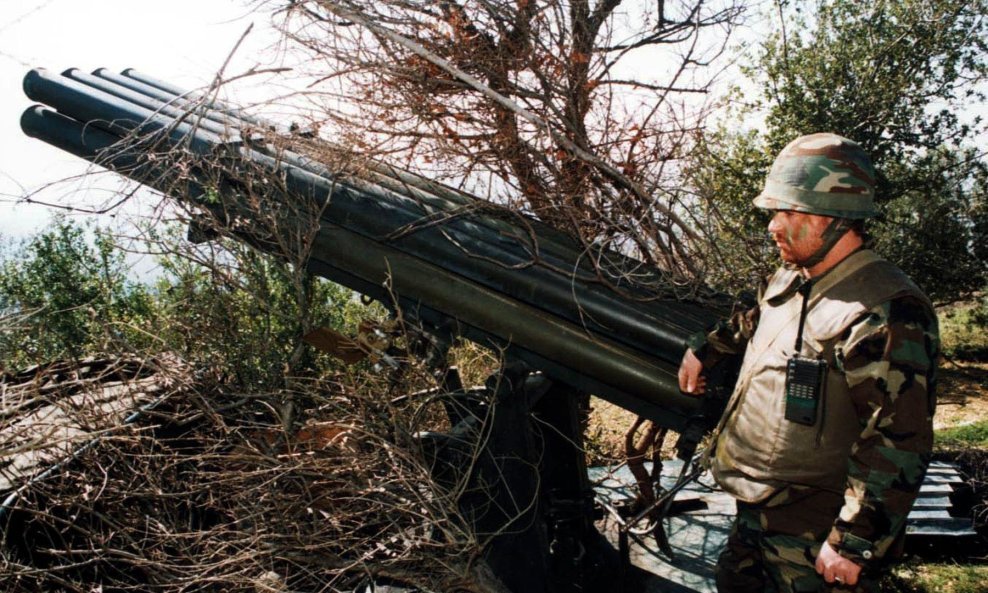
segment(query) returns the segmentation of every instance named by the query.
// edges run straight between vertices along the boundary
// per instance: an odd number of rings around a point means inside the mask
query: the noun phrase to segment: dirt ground
[[[973,422],[982,419],[988,419],[988,363],[963,361],[955,362],[947,361],[942,364],[938,392],[938,405],[934,420],[935,429],[949,428]]]

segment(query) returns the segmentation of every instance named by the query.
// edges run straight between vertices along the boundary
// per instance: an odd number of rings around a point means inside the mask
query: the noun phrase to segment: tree
[[[763,89],[758,114],[764,117],[766,132],[743,135],[722,131],[706,138],[708,159],[694,168],[698,192],[731,222],[738,219],[731,209],[756,195],[772,157],[797,135],[830,130],[858,141],[871,154],[879,174],[876,191],[883,214],[873,230],[879,245],[936,299],[951,300],[983,287],[986,280],[985,260],[972,257],[975,242],[973,213],[983,209],[984,191],[976,191],[977,178],[984,175],[985,157],[973,144],[984,130],[979,118],[963,119],[963,106],[985,100],[981,85],[988,75],[985,53],[988,36],[988,4],[982,0],[951,0],[933,3],[915,1],[858,3],[845,0],[822,0],[807,10],[804,4],[779,2],[779,24],[746,72]],[[734,188],[720,188],[709,185],[711,175],[725,168],[736,172]],[[723,189],[745,193],[713,194]]]
[[[982,0],[948,0],[937,2],[879,0],[868,4],[843,0],[820,0],[812,13],[802,15],[799,4],[784,14],[780,31],[766,42],[758,68],[765,77],[768,139],[773,149],[780,148],[796,134],[827,129],[854,139],[867,149],[876,163],[908,161],[930,150],[957,145],[971,139],[981,121],[965,122],[957,115],[963,105],[985,100],[976,84],[988,77],[988,35],[987,4]],[[893,199],[915,184],[915,180],[882,178],[879,187],[879,201]]]
[[[946,302],[960,301],[988,284],[988,269],[984,255],[983,213],[988,197],[984,190],[983,180],[988,169],[985,162],[977,160],[973,150],[959,150],[947,148],[933,151],[905,163],[886,163],[886,176],[896,180],[912,179],[925,184],[911,188],[885,205],[883,218],[876,229],[875,237],[878,250],[909,272],[934,300]],[[900,167],[908,167],[909,171],[902,171]]]
[[[155,316],[152,296],[145,286],[130,280],[122,252],[115,249],[112,235],[106,230],[90,225],[79,225],[64,217],[55,219],[48,227],[21,246],[6,254],[0,266],[0,312],[10,319],[19,319],[20,323],[6,327],[0,334],[0,359],[8,369],[45,362],[62,357],[76,358],[104,350],[126,351],[149,343],[149,335],[143,331]]]
[[[155,285],[163,321],[159,334],[165,344],[191,362],[220,369],[229,374],[230,382],[245,390],[266,390],[282,388],[286,381],[303,374],[315,376],[332,369],[334,363],[303,343],[302,336],[319,326],[352,333],[362,317],[376,314],[354,299],[349,290],[316,277],[273,256],[262,254],[228,238],[201,245],[191,244],[178,236],[174,227],[166,233],[151,235],[160,253],[158,259],[162,272]]]
[[[766,212],[752,207],[751,199],[761,190],[764,176],[771,164],[771,159],[765,149],[761,136],[756,132],[740,132],[722,127],[705,133],[683,174],[694,193],[705,239],[704,246],[705,279],[711,285],[731,294],[736,294],[754,287],[775,265],[777,254],[771,243],[766,241],[768,217]]]
[[[649,5],[618,0],[545,2],[495,0],[491,2],[289,2],[278,12],[286,39],[312,58],[314,81],[306,96],[322,106],[318,124],[357,150],[441,178],[533,215],[590,243],[609,243],[685,277],[699,268],[693,250],[696,233],[681,207],[677,168],[705,111],[704,106],[691,110],[684,106],[683,95],[700,96],[707,92],[712,62],[722,51],[729,31],[742,13],[739,1],[680,0]]]

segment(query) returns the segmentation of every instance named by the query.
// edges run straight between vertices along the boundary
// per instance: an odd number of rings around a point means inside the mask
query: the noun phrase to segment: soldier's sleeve
[[[932,417],[935,405],[936,359],[940,350],[936,317],[921,301],[912,297],[900,297],[873,309],[847,331],[837,352],[837,364],[843,368],[861,427],[861,433],[851,452],[845,501],[827,541],[841,554],[864,565],[881,560],[902,535],[906,519],[922,483],[930,460],[933,436]]]
[[[725,357],[742,354],[755,330],[759,319],[760,310],[757,304],[747,306],[737,306],[729,317],[721,320],[712,328],[691,336],[687,342],[688,346],[703,364],[704,368],[710,368]],[[756,303],[760,301],[765,288],[764,282],[759,288]]]

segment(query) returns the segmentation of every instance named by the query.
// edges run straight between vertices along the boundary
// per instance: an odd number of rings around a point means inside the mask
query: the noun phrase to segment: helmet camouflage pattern
[[[774,210],[790,210],[847,219],[862,219],[877,215],[874,199],[875,172],[868,155],[857,142],[832,133],[818,133],[800,137],[788,144],[778,155],[767,177],[764,190],[754,200],[754,206]]]

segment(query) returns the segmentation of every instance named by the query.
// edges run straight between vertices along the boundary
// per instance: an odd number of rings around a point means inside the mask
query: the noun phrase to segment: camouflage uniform
[[[844,376],[860,430],[847,459],[847,478],[844,492],[772,480],[773,494],[755,503],[738,502],[738,516],[718,565],[718,587],[720,591],[877,591],[877,576],[887,563],[901,554],[906,518],[923,480],[931,453],[936,363],[939,348],[937,320],[927,300],[906,294],[876,305],[854,321],[837,338],[833,368]],[[726,319],[707,334],[695,337],[689,345],[707,369],[726,355],[742,353],[758,326],[760,309],[756,307]],[[824,540],[840,554],[864,566],[858,586],[827,586],[813,565]],[[793,209],[793,205],[772,200],[769,207]],[[769,199],[762,195],[755,202],[763,207]]]

